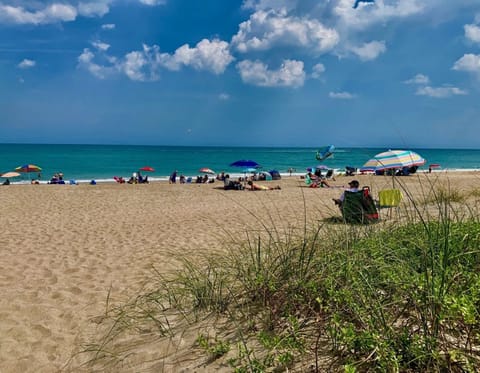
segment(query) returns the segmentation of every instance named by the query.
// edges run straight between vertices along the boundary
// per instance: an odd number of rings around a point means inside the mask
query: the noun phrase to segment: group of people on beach
[[[215,182],[215,179],[211,178],[209,178],[207,174],[203,176],[198,175],[195,179],[195,180],[191,177],[187,177],[181,173],[179,177],[178,177],[180,185],[181,184],[191,183],[202,184],[207,183],[211,183]],[[169,179],[169,183],[172,184],[176,184],[177,180],[177,172],[176,170],[170,175]]]
[[[320,169],[316,169],[315,172],[310,171],[306,174],[305,179],[306,183],[310,188],[325,187],[330,188],[328,187],[332,187],[327,179],[331,177],[331,180],[335,181],[335,179],[333,175],[333,170],[330,175],[326,174],[327,175],[323,175]]]
[[[48,184],[65,184],[65,182],[63,178],[64,176],[62,172],[57,172],[59,173],[55,173],[50,180],[49,182],[48,180]],[[36,183],[35,182],[35,180],[32,180],[32,184]]]
[[[149,183],[148,176],[149,175],[143,176],[142,176],[140,172],[134,172],[130,178],[127,182],[129,184],[140,184]],[[117,182],[122,183],[124,182],[123,178],[119,177],[121,178],[118,178]]]
[[[282,188],[278,185],[273,187],[262,185],[256,183],[253,177],[246,178],[240,177],[236,180],[231,180],[229,174],[223,175],[224,190],[243,190],[246,188],[253,191],[268,190],[278,190]]]

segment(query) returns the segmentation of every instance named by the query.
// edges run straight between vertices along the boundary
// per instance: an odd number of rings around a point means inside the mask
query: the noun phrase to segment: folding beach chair
[[[344,194],[344,199],[342,205],[342,215],[346,223],[355,223],[366,224],[376,222],[379,216],[374,202],[370,194],[370,188],[366,186],[357,192],[345,191]]]

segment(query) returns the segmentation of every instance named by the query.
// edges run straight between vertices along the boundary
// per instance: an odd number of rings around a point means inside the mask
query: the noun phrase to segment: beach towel
[[[382,207],[394,207],[398,206],[401,201],[403,197],[400,190],[396,189],[389,189],[387,190],[383,190],[379,191],[379,206]]]

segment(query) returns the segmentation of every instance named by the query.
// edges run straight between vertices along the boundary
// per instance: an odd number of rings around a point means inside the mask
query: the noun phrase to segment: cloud
[[[32,60],[28,59],[24,59],[24,60],[20,62],[17,66],[18,68],[22,69],[26,69],[34,67],[36,64],[36,62]]]
[[[242,22],[239,26],[239,31],[232,37],[232,45],[236,46],[237,50],[241,52],[247,52],[257,50],[267,50],[279,46],[298,46],[304,48],[310,49],[317,53],[323,53],[331,50],[339,41],[339,34],[333,29],[326,27],[317,20],[305,17],[303,18],[287,16],[286,9],[278,10],[270,10],[266,11],[262,10],[257,11],[251,15],[249,20]]]
[[[145,59],[145,54],[140,51],[134,51],[129,53],[125,56],[125,60],[122,66],[122,69],[127,76],[132,80],[137,81],[146,81],[147,78],[144,72],[144,69],[148,63],[147,57]],[[154,80],[158,79],[158,75],[154,74],[149,80]]]
[[[280,8],[291,10],[289,9],[294,9],[297,4],[297,0],[244,0],[242,4],[242,9],[252,9],[256,11],[258,10],[277,9],[282,9]]]
[[[74,21],[77,16],[77,9],[73,6],[65,4],[53,3],[39,10],[29,11],[20,6],[12,6],[0,4],[0,23],[27,24],[31,24],[36,25],[53,23]]]
[[[303,86],[306,76],[304,69],[304,64],[302,61],[290,60],[284,60],[282,66],[277,70],[268,70],[268,66],[259,61],[253,61],[245,60],[237,63],[237,68],[241,76],[242,80],[246,83],[258,86],[271,87],[298,87]]]
[[[109,66],[104,66],[97,64],[93,62],[95,55],[87,48],[85,48],[82,53],[78,58],[78,62],[79,62],[78,66],[85,69],[91,73],[91,74],[100,79],[104,79],[108,76],[114,74],[118,69],[117,65]]]
[[[457,95],[465,95],[469,93],[464,90],[454,87],[434,87],[426,86],[424,87],[417,88],[416,95],[420,95],[427,96],[435,98],[445,98]]]
[[[428,76],[421,74],[417,74],[412,78],[403,82],[406,84],[411,84],[424,85],[429,84],[430,81]]]
[[[100,27],[104,30],[111,30],[115,29],[116,25],[114,24],[104,24]]]
[[[166,0],[139,0],[139,2],[145,5],[151,6],[162,5],[166,3]]]
[[[183,66],[190,66],[197,70],[206,70],[218,74],[223,73],[226,68],[235,58],[229,53],[229,46],[227,42],[216,39],[211,41],[207,39],[203,39],[193,48],[186,44],[177,49],[173,55],[172,54],[164,53],[159,56],[159,61],[161,65],[168,69],[177,71]]]
[[[374,41],[366,43],[359,47],[352,47],[349,49],[363,61],[368,61],[376,59],[380,54],[386,52],[385,42]]]
[[[110,47],[110,45],[102,42],[100,41],[95,41],[91,43],[95,48],[99,50],[104,51],[108,50]]]
[[[223,93],[219,94],[218,98],[223,101],[226,101],[230,99],[230,95],[226,93]]]
[[[464,56],[459,59],[454,63],[453,70],[464,71],[476,73],[480,73],[480,55],[469,54],[465,54]]]
[[[471,41],[476,43],[480,43],[480,27],[476,25],[472,24],[468,24],[464,26],[465,36],[467,39]]]
[[[109,12],[109,7],[107,3],[103,3],[98,1],[96,2],[87,2],[89,3],[80,2],[78,6],[78,13],[83,16],[88,17],[102,17]]]
[[[313,66],[312,71],[311,77],[315,79],[320,79],[325,71],[326,71],[325,66],[322,64],[320,63]]]
[[[354,0],[338,0],[337,4],[332,11],[338,18],[343,27],[354,29],[365,29],[376,24],[383,24],[392,19],[404,18],[425,12],[427,5],[424,0],[403,0],[394,2],[389,0],[389,2],[378,0],[368,6],[363,6],[353,9]]]
[[[348,92],[330,92],[329,95],[330,98],[335,99],[341,99],[345,100],[354,99],[356,96]]]
[[[177,49],[174,54],[160,53],[159,47],[155,45],[150,47],[144,43],[142,50],[129,52],[124,57],[119,59],[112,56],[108,56],[105,52],[111,47],[107,44],[99,41],[92,42],[92,44],[99,52],[98,56],[86,47],[83,52],[78,58],[80,67],[85,69],[100,79],[104,79],[109,75],[116,73],[123,73],[130,79],[136,81],[154,81],[159,79],[159,69],[164,68],[178,72],[182,66],[189,66],[195,69],[209,71],[216,74],[223,73],[226,68],[234,59],[230,54],[228,50],[228,43],[218,40],[211,41],[204,39],[193,48],[185,45]],[[103,66],[93,61],[97,58],[103,58],[107,64]]]

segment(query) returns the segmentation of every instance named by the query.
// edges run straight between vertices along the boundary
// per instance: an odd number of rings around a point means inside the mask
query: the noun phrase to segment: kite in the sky
[[[322,149],[318,150],[316,154],[316,159],[320,161],[325,159],[333,155],[333,153],[335,150],[335,146],[333,145],[328,145]]]
[[[376,1],[374,0],[355,0],[355,3],[353,7],[355,10],[358,7],[359,3],[373,3]]]

